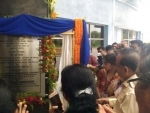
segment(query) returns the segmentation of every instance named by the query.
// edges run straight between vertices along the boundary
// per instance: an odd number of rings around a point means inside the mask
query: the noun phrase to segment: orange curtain
[[[75,30],[74,38],[75,36],[74,43],[74,64],[80,64],[80,52],[81,44],[83,33],[83,23],[82,19],[75,19],[75,27],[74,32]]]

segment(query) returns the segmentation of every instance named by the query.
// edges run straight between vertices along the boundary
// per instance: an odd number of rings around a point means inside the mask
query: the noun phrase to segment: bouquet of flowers
[[[17,102],[22,102],[22,103],[27,105],[29,109],[30,108],[33,110],[35,106],[43,106],[46,102],[47,101],[43,100],[43,98],[40,94],[36,92],[31,92],[33,93],[17,93],[16,102],[19,103]]]

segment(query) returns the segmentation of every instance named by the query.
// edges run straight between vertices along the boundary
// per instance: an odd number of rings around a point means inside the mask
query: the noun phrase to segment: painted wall
[[[58,12],[59,16],[60,17],[73,19],[78,18],[84,18],[88,22],[105,25],[107,30],[105,33],[105,46],[112,43],[112,42],[120,40],[117,36],[117,27],[122,28],[130,29],[139,30],[139,17],[137,8],[131,8],[133,7],[128,4],[137,4],[137,0],[79,0],[69,0],[71,1],[65,0],[56,0],[56,12]],[[7,15],[15,15],[24,13],[29,14],[35,15],[36,16],[43,16],[41,17],[47,16],[47,5],[44,0],[26,0],[28,1],[16,0],[1,0],[0,7],[0,17],[3,17]]]
[[[136,30],[140,30],[139,25],[140,21],[139,17],[138,6],[136,7],[132,6],[129,4],[122,2],[119,1],[121,0],[116,0],[115,5],[115,18],[114,25],[119,27],[124,28]]]
[[[75,19],[76,18],[86,18],[86,21],[96,23],[107,24],[112,22],[112,0],[79,0],[81,1],[77,0],[69,0],[71,1],[65,0],[55,0],[57,1],[56,4],[56,10],[59,14],[60,17]]]
[[[117,40],[117,32],[121,32],[116,30],[118,29],[116,28],[122,28],[140,31],[139,25],[140,21],[139,18],[138,7],[136,7],[132,6],[135,5],[137,6],[138,2],[138,0],[96,0],[72,0],[68,2],[68,0],[57,0],[56,6],[56,10],[59,14],[60,17],[68,18],[72,19],[79,18],[86,18],[86,21],[89,22],[100,24],[109,25],[107,26],[108,30],[107,44],[112,44],[112,42],[120,41],[121,40],[119,36]],[[134,4],[132,5],[129,4]],[[106,46],[106,43],[105,44]]]

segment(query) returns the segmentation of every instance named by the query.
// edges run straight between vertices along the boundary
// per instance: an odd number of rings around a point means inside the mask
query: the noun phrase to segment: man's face
[[[140,83],[137,83],[135,87],[135,91],[136,99],[137,102],[139,107],[140,113],[147,113],[147,111],[150,111],[150,88],[142,89],[138,86],[140,86]]]
[[[120,65],[120,61],[122,57],[120,53],[116,58],[116,70],[119,76],[124,80],[125,72],[124,66]]]
[[[113,44],[112,46],[115,50],[118,46],[117,44]]]
[[[103,49],[99,49],[99,51],[103,56],[107,54],[106,53]]]
[[[139,48],[138,44],[134,43],[133,43],[129,46],[132,48],[136,50],[137,52],[139,49]]]

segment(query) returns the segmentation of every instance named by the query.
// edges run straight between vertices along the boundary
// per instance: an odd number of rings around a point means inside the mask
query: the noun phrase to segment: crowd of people
[[[61,73],[62,92],[64,97],[67,101],[69,105],[67,109],[63,112],[68,113],[146,113],[150,112],[150,44],[146,44],[139,40],[134,40],[130,42],[130,46],[127,45],[123,40],[121,44],[113,43],[112,45],[108,45],[106,48],[102,47],[97,48],[98,52],[97,60],[97,64],[93,62],[93,66],[91,58],[88,65],[86,66],[78,64],[69,65],[64,68]],[[11,88],[7,85],[5,81],[0,80],[0,91],[4,92],[0,94],[0,113],[29,113],[26,110],[27,105],[22,105],[22,103],[18,104],[14,103],[14,98],[15,94]],[[55,109],[53,106],[49,113],[54,113]],[[96,73],[93,73],[94,70],[97,70]]]

